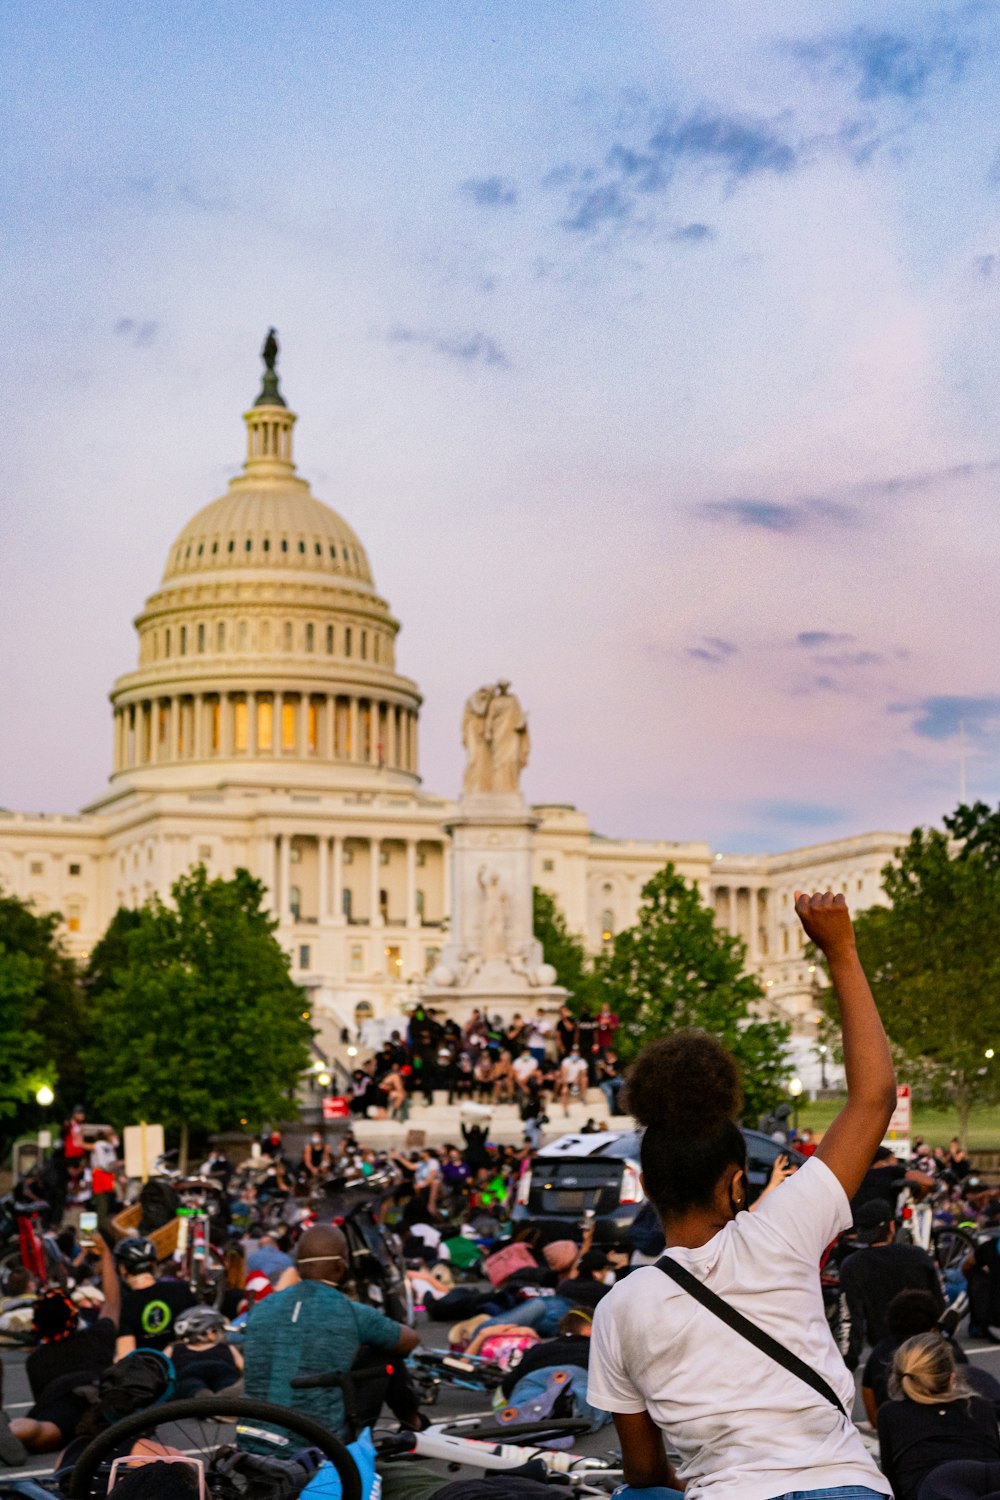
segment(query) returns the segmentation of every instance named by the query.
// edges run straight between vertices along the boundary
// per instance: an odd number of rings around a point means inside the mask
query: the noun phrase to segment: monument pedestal
[[[508,1019],[516,1012],[531,1014],[537,1007],[560,1006],[568,993],[556,983],[556,972],[546,961],[533,931],[532,892],[532,860],[534,833],[538,823],[519,792],[478,791],[465,793],[448,828],[452,838],[452,912],[450,937],[422,995],[425,1004],[448,1010],[459,1019],[466,1019],[474,1008]]]

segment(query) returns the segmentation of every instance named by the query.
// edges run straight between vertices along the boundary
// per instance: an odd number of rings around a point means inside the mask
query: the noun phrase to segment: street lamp
[[[54,1103],[55,1097],[54,1092],[48,1084],[42,1084],[36,1091],[36,1101],[41,1107],[46,1108],[50,1107]]]
[[[803,1091],[803,1085],[801,1079],[794,1075],[788,1082],[788,1092],[793,1101],[793,1127],[797,1135],[798,1132],[798,1119],[799,1099]]]
[[[817,1048],[820,1060],[821,1068],[821,1088],[825,1092],[827,1088],[826,1063],[826,1059],[828,1051],[828,1047],[825,1043],[820,1043]]]
[[[995,1050],[991,1047],[985,1050],[985,1055],[986,1059],[991,1060],[995,1057]]]

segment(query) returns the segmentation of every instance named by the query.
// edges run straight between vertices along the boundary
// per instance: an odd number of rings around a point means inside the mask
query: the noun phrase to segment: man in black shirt
[[[158,1280],[154,1274],[157,1266],[156,1251],[151,1241],[140,1236],[134,1236],[122,1241],[117,1248],[115,1254],[127,1287],[122,1303],[121,1317],[115,1357],[119,1360],[139,1347],[165,1350],[174,1340],[174,1321],[181,1313],[197,1304],[197,1299],[186,1284],[172,1280]]]
[[[872,1165],[868,1170],[851,1202],[852,1210],[856,1215],[862,1207],[873,1199],[885,1200],[894,1206],[899,1194],[907,1184],[916,1189],[919,1197],[934,1185],[934,1178],[930,1175],[909,1168],[888,1147],[882,1146],[877,1149]]]
[[[893,1209],[886,1200],[872,1199],[855,1212],[855,1235],[864,1247],[845,1258],[841,1268],[841,1287],[846,1299],[851,1321],[850,1339],[845,1361],[850,1369],[856,1369],[865,1341],[874,1346],[888,1335],[888,1306],[898,1293],[909,1288],[926,1291],[933,1296],[939,1317],[945,1308],[935,1265],[928,1253],[918,1246],[897,1242]]]

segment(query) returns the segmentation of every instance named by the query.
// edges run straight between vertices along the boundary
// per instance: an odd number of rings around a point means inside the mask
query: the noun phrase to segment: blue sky
[[[0,453],[0,804],[27,809],[74,809],[101,789],[111,756],[107,688],[134,663],[133,619],[187,516],[222,489],[243,454],[240,414],[257,389],[257,351],[269,323],[280,329],[284,391],[299,414],[299,468],[363,536],[381,588],[404,623],[399,662],[425,690],[421,759],[431,789],[458,790],[460,703],[479,681],[509,674],[531,713],[535,751],[525,784],[532,798],[577,802],[606,834],[710,839],[718,849],[770,849],[934,820],[958,798],[959,723],[964,721],[970,793],[1000,797],[1000,509],[1000,124],[1000,7],[744,0],[512,3],[58,4],[7,14],[0,38],[6,92],[0,163],[6,421]]]

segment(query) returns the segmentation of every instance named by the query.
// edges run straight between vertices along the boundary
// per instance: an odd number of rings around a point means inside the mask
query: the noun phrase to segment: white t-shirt
[[[580,1083],[583,1078],[587,1076],[588,1069],[586,1061],[580,1057],[574,1058],[567,1056],[560,1065],[560,1072],[563,1080],[572,1087]]]
[[[538,1071],[537,1061],[528,1053],[522,1053],[513,1061],[512,1068],[515,1076],[519,1082],[524,1083],[527,1079]]]
[[[864,1485],[887,1496],[893,1492],[864,1447],[856,1429],[828,1401],[721,1322],[655,1266],[636,1269],[612,1289],[596,1308],[590,1354],[588,1400],[594,1407],[615,1413],[649,1412],[683,1458],[678,1475],[689,1482],[685,1500],[770,1500],[791,1491]],[[819,1158],[815,1157],[768,1196],[754,1213],[742,1213],[697,1250],[671,1246],[668,1253],[742,1314],[822,1374],[850,1412],[855,1393],[854,1381],[833,1341],[825,1315],[818,1266],[824,1248],[853,1221],[848,1200],[838,1180]]]

